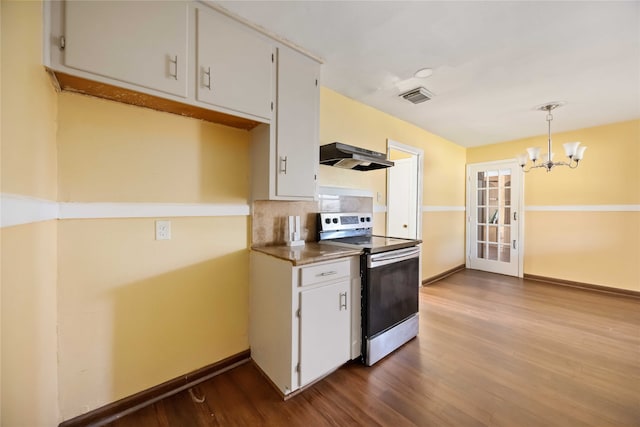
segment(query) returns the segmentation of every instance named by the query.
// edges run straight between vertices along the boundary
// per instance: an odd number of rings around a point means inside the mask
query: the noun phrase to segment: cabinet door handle
[[[280,160],[280,173],[282,173],[286,174],[287,172],[287,156],[282,157],[281,155]]]
[[[337,274],[337,271],[326,271],[328,272],[323,272],[317,275],[318,276],[324,277],[325,276],[329,276]]]
[[[204,86],[208,89],[211,90],[211,68],[207,66],[207,70],[202,73],[207,76],[207,84]]]
[[[178,80],[178,55],[175,55],[175,58],[169,57],[170,67],[171,69],[171,63],[172,65],[173,63],[175,72],[172,75],[170,69],[169,72],[170,76],[174,78],[176,80]]]
[[[340,293],[340,311],[348,309],[347,308],[347,292],[342,292],[344,293]]]

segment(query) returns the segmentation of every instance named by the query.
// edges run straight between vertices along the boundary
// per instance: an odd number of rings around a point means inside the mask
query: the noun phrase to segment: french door
[[[468,268],[515,276],[522,277],[522,257],[520,237],[522,231],[520,213],[522,202],[522,172],[516,161],[497,162],[473,164],[467,166],[467,257],[466,264]]]

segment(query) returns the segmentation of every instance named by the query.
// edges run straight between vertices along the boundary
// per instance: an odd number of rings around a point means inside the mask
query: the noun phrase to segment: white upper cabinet
[[[251,29],[212,10],[198,7],[196,11],[197,42],[197,73],[196,94],[197,100],[212,105],[250,114],[270,120],[272,115],[274,92],[274,47],[266,38],[261,36]]]
[[[276,111],[271,126],[261,125],[252,130],[251,156],[252,160],[252,200],[312,200],[316,197],[319,149],[318,138],[319,103],[319,83],[320,63],[285,46],[277,46],[277,72]]]
[[[186,97],[188,88],[188,3],[176,1],[69,1],[64,3],[64,47],[63,64],[68,67],[181,97]]]
[[[276,179],[277,195],[285,197],[313,198],[316,192],[316,182],[319,158],[318,136],[319,90],[318,83],[320,66],[317,62],[286,47],[281,47],[278,51],[278,67],[277,120],[276,131],[278,170]]]

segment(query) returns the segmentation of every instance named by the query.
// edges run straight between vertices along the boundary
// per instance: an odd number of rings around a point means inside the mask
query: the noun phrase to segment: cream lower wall
[[[55,425],[58,419],[57,380],[57,316],[55,279],[57,270],[56,247],[57,224],[54,220],[38,223],[2,228],[0,232],[1,239],[2,327],[2,426],[19,427],[40,427]]]
[[[524,273],[529,274],[636,291],[640,293],[640,212],[525,212],[525,244]]]
[[[59,226],[59,335],[60,404],[63,418],[67,419],[189,372],[249,348],[248,337],[248,217],[217,217],[213,218],[172,218],[172,240],[154,241],[154,219],[63,220]]]
[[[465,257],[464,253],[465,245],[465,213],[462,211],[450,212],[423,212],[422,237],[423,241],[422,260],[422,280],[427,279],[459,266],[465,264]]]

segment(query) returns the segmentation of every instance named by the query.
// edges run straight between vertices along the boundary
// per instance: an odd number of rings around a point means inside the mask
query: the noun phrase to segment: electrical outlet
[[[163,220],[157,220],[155,223],[155,240],[171,240],[171,221]]]

